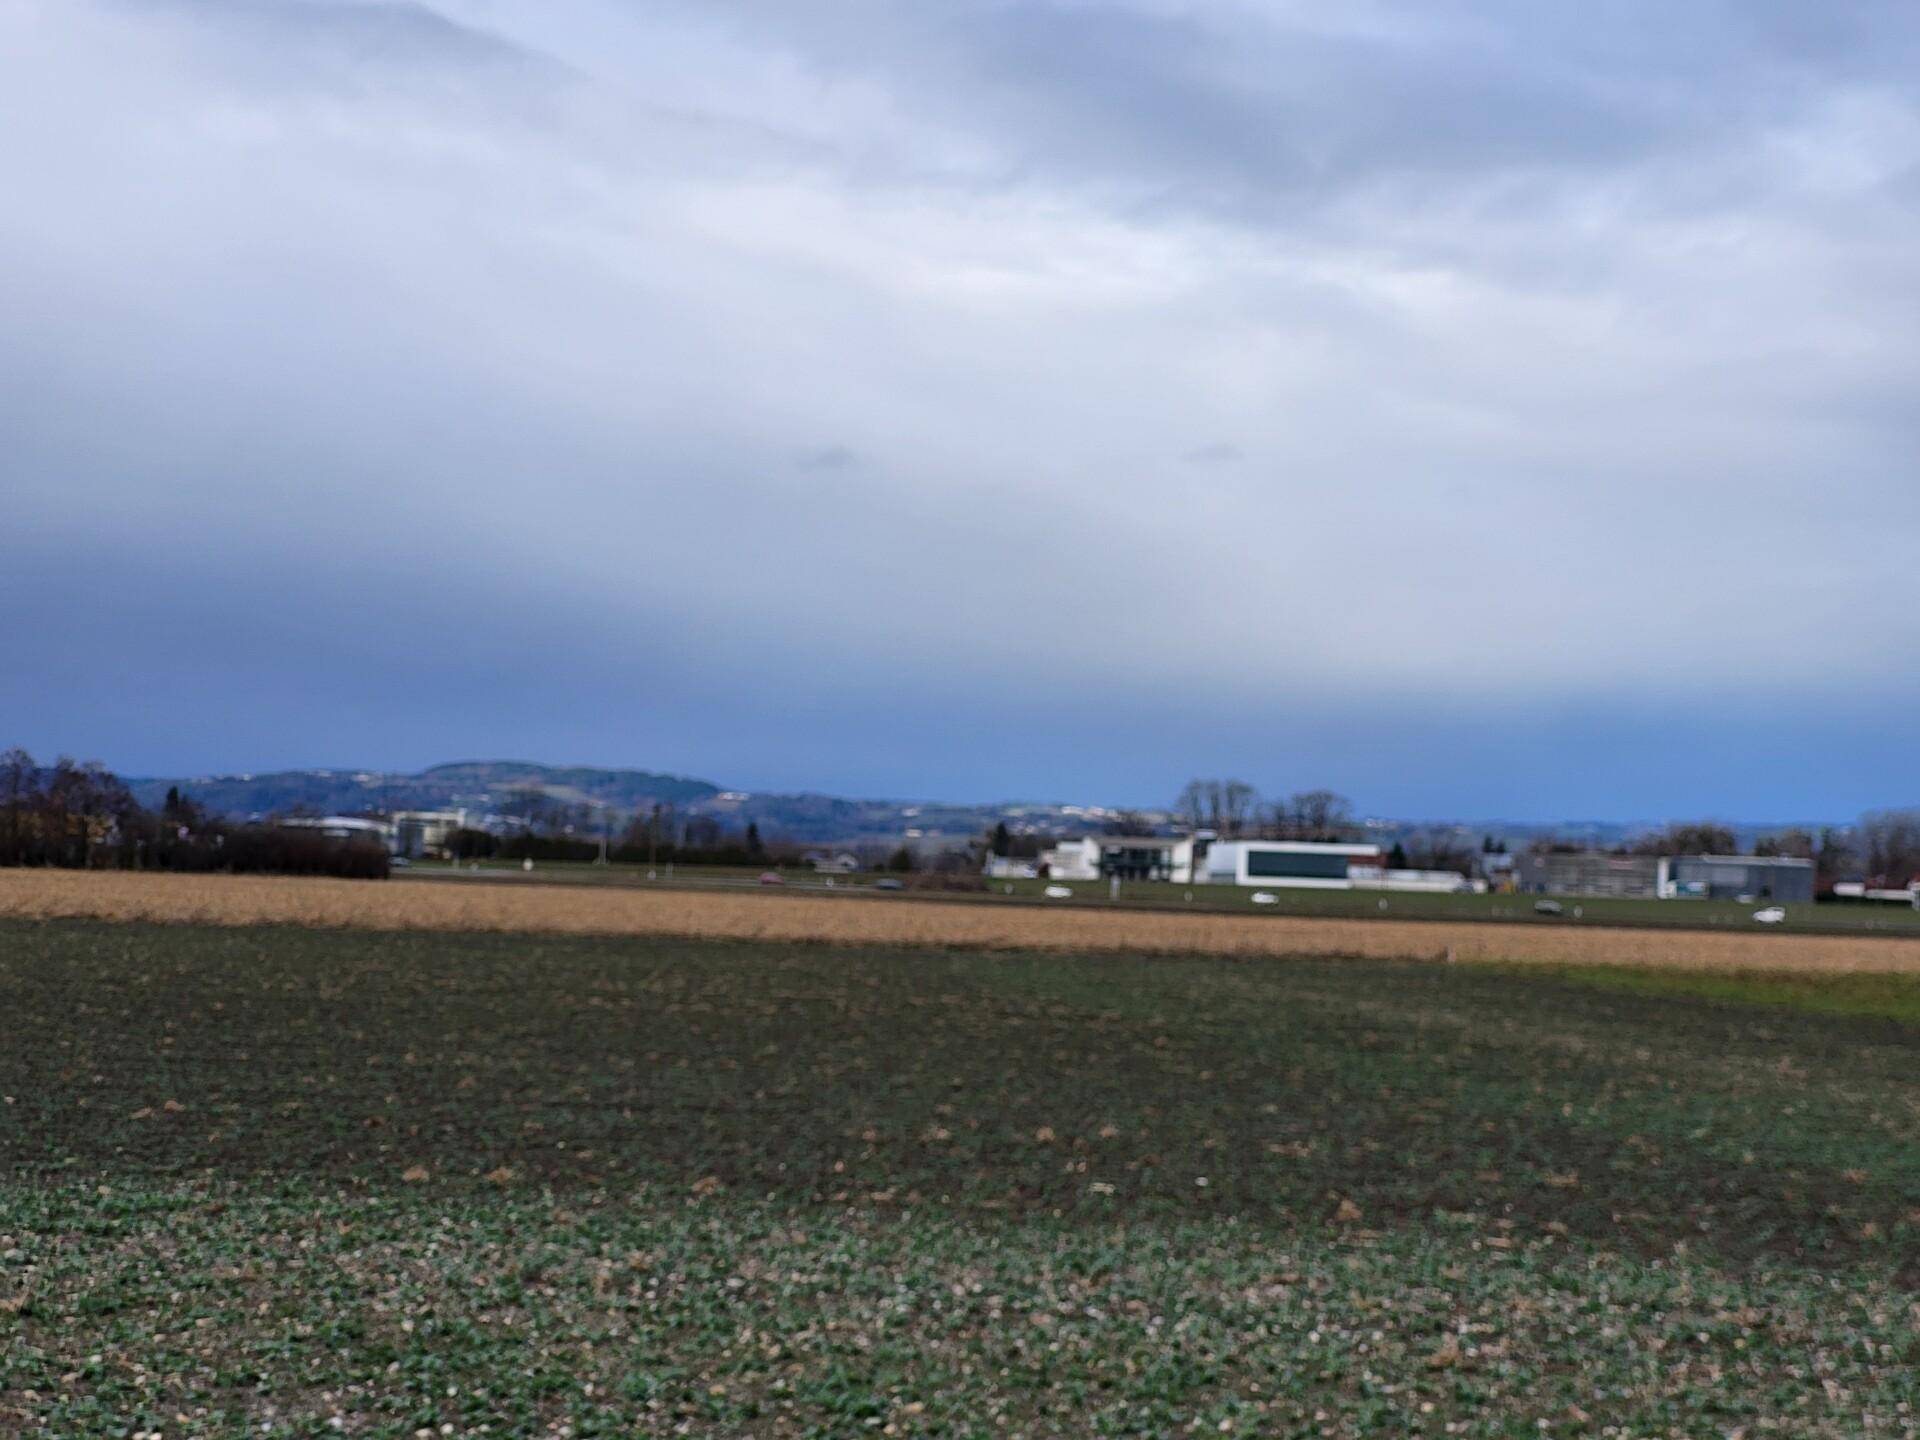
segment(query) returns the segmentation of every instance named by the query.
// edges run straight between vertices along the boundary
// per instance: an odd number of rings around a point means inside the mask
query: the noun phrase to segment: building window
[[[1348,879],[1350,857],[1343,854],[1325,854],[1305,852],[1279,852],[1252,849],[1246,855],[1246,872],[1249,877],[1268,878],[1330,879],[1343,880]]]

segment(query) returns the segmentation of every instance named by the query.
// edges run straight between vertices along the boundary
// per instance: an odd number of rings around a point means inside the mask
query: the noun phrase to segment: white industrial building
[[[1356,863],[1350,866],[1349,873],[1353,888],[1385,890],[1406,893],[1485,893],[1488,887],[1485,880],[1468,878],[1456,871],[1391,868]]]
[[[1382,854],[1378,845],[1258,840],[1214,841],[1205,854],[1202,878],[1205,883],[1247,886],[1334,889],[1354,889],[1354,866],[1380,871]]]

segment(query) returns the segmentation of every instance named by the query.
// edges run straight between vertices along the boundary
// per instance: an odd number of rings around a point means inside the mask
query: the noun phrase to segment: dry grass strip
[[[1378,958],[1438,958],[1450,951],[1460,961],[1603,963],[1732,970],[1920,973],[1920,940],[1493,924],[1238,916],[876,899],[437,881],[356,882],[313,878],[160,875],[114,872],[0,871],[0,917],[245,925],[269,923],[374,929],[679,935],[750,940],[1057,950],[1114,950],[1254,956],[1345,955]]]

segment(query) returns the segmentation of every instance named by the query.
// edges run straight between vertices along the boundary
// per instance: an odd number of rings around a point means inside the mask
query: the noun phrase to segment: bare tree
[[[1208,827],[1209,815],[1207,800],[1207,781],[1198,779],[1188,781],[1174,802],[1174,810],[1183,825],[1190,830],[1197,831]]]
[[[39,794],[39,834],[46,853],[53,864],[64,867],[76,865],[75,812],[84,806],[81,792],[84,782],[79,768],[69,757],[61,756],[56,759]]]
[[[684,842],[689,849],[718,849],[724,841],[723,828],[715,817],[704,815],[695,815],[686,820],[684,828]],[[634,829],[644,834],[645,817],[635,816]]]
[[[128,832],[128,823],[138,810],[122,783],[99,763],[77,764],[67,757],[59,757],[41,794],[41,809],[55,864],[90,868],[101,848],[118,843]]]
[[[1318,789],[1296,793],[1288,800],[1274,806],[1273,827],[1279,838],[1327,843],[1338,842],[1351,836],[1356,827],[1346,798],[1330,790]]]
[[[1753,852],[1758,856],[1769,857],[1812,859],[1815,854],[1815,839],[1807,830],[1794,828],[1786,830],[1774,835],[1763,837],[1756,841]]]
[[[1259,803],[1258,793],[1252,785],[1236,779],[1196,779],[1187,783],[1176,800],[1175,809],[1192,830],[1210,829],[1223,838],[1233,838],[1246,833]]]
[[[38,790],[38,769],[30,754],[16,746],[0,755],[0,848],[0,863],[19,864],[27,862],[32,814]]]
[[[1454,834],[1444,831],[1424,831],[1407,838],[1403,850],[1409,868],[1431,871],[1450,871],[1470,877],[1475,871],[1479,853],[1471,845]]]
[[[1222,834],[1234,837],[1244,834],[1249,830],[1259,803],[1259,795],[1254,786],[1240,780],[1227,780],[1222,784],[1221,827]]]
[[[1858,865],[1857,853],[1848,832],[1834,827],[1822,828],[1816,857],[1816,884],[1823,894],[1829,891],[1834,883],[1847,877]]]
[[[1632,853],[1649,856],[1726,855],[1735,853],[1739,847],[1737,837],[1729,827],[1714,821],[1674,822],[1664,830],[1641,838],[1632,845]]]
[[[1904,887],[1920,874],[1920,809],[1890,809],[1867,813],[1861,818],[1860,831],[1867,873],[1873,880],[1893,888]]]

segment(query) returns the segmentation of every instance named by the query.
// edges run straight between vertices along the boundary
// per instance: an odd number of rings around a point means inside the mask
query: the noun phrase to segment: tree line
[[[712,844],[687,843],[677,832],[662,830],[649,839],[643,831],[628,830],[609,838],[604,852],[609,862],[626,865],[666,864],[777,868],[804,863],[805,851],[786,843],[764,844],[757,835],[730,835]],[[602,856],[601,840],[578,833],[557,833],[527,829],[503,835],[469,827],[451,832],[445,845],[450,859],[485,859],[583,862],[596,861]]]
[[[317,874],[353,878],[385,878],[390,864],[386,847],[375,842],[334,839],[313,831],[254,824],[232,824],[208,815],[173,788],[157,812],[142,807],[125,784],[102,765],[60,757],[50,766],[41,766],[22,748],[0,752],[0,865],[81,868],[151,869],[186,872]]]
[[[560,802],[542,803],[534,796],[517,796],[507,813],[519,828],[504,834],[469,827],[452,832],[446,843],[450,858],[588,862],[598,860],[604,853],[609,862],[624,865],[683,865],[779,868],[805,866],[809,856],[823,850],[850,851],[863,869],[911,873],[925,868],[925,861],[911,846],[870,842],[831,846],[805,845],[783,837],[764,838],[757,821],[749,820],[743,829],[730,828],[712,815],[681,815],[671,803],[662,802],[637,812],[616,829],[600,830],[606,819],[590,807]]]

